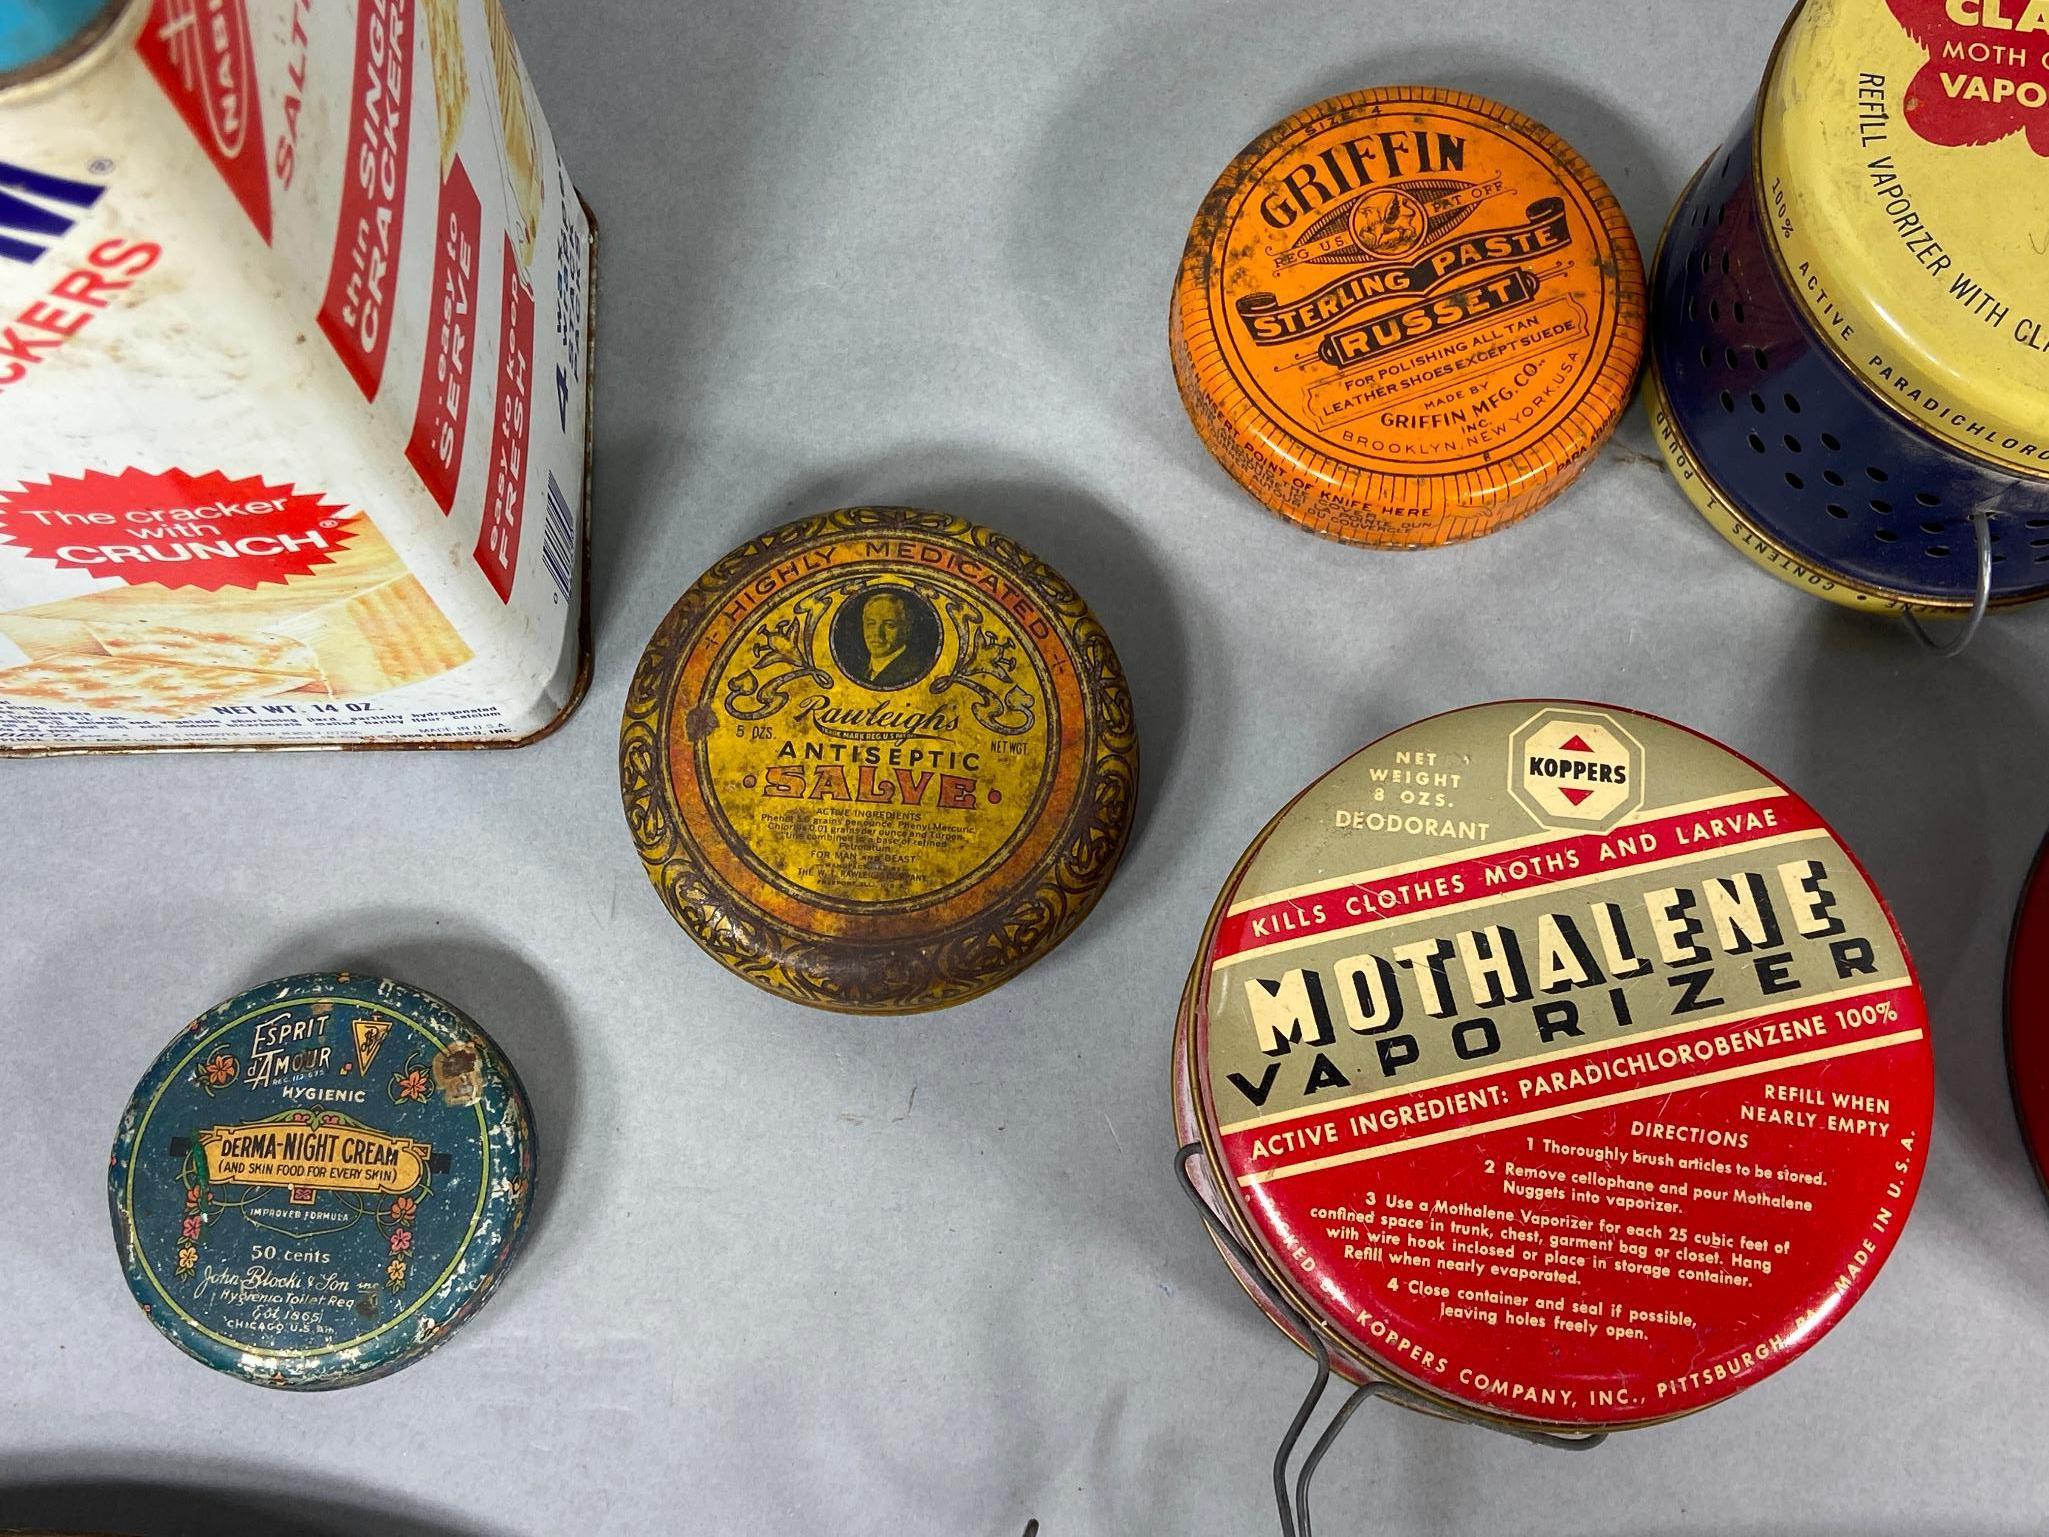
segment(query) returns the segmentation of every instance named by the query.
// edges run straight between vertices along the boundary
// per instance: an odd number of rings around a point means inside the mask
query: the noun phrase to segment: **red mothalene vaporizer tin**
[[[1338,766],[1268,824],[1225,889],[1191,978],[1176,1055],[1176,1119],[1184,1141],[1203,1145],[1199,1185],[1298,1317],[1275,1319],[1298,1340],[1312,1327],[1344,1376],[1395,1380],[1455,1413],[1513,1428],[1592,1432],[1650,1423],[1714,1404],[1778,1369],[1824,1334],[1861,1294],[1897,1239],[1920,1180],[1933,1106],[1926,1012],[1910,961],[1879,893],[1813,808],[1751,762],[1682,727],[1615,707],[1524,700],[1474,707],[1405,727]]]

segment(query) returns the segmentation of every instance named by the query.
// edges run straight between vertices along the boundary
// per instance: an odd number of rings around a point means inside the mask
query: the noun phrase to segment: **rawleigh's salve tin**
[[[1683,727],[1611,706],[1525,700],[1474,707],[1412,725],[1365,749],[1313,785],[1264,829],[1225,892],[1185,1005],[1176,1122],[1206,1149],[1205,1190],[1297,1314],[1283,1328],[1315,1328],[1342,1373],[1395,1379],[1451,1412],[1513,1426],[1587,1432],[1649,1423],[1709,1406],[1768,1375],[1815,1343],[1854,1303],[1895,1244],[1918,1187],[1932,1115],[1933,1077],[1924,1000],[1887,908],[1856,861],[1809,806],[1754,764]]]
[[[2006,1006],[2007,1049],[2011,1083],[2022,1132],[2038,1175],[2049,1187],[2049,842],[2045,842],[2030,874],[2011,939]]]
[[[1610,434],[1631,397],[1645,341],[1645,277],[1631,229],[1608,187],[1568,143],[1516,111],[1466,92],[1401,86],[1339,96],[1301,111],[1252,142],[1219,178],[1197,213],[1176,279],[1170,311],[1170,347],[1179,390],[1200,438],[1234,479],[1271,510],[1327,536],[1380,547],[1434,546],[1485,534],[1541,506],[1571,482]]]
[[[515,1255],[534,1196],[536,1144],[527,1097],[513,1069],[482,1029],[444,1002],[394,981],[343,974],[315,974],[273,981],[219,1005],[184,1028],[143,1079],[123,1116],[110,1159],[109,1190],[116,1240],[128,1281],[148,1318],[175,1344],[214,1369],[266,1386],[301,1389],[342,1387],[396,1371],[430,1350],[481,1306]]]
[[[959,1002],[1004,982],[1071,933],[1106,889],[1128,837],[1137,784],[1137,739],[1129,691],[1109,638],[1072,586],[1010,538],[937,511],[862,506],[801,520],[757,537],[722,559],[682,596],[650,641],[630,689],[622,728],[621,765],[625,813],[650,877],[676,920],[720,963],[758,986],[807,1004],[863,1014],[919,1011]]]
[[[108,0],[70,37],[0,76],[0,752],[274,746],[514,745],[544,732],[571,709],[588,675],[584,562],[592,233],[494,0]]]
[[[1989,602],[2008,606],[2049,593],[2049,284],[2032,222],[2018,212],[2049,169],[2049,11],[2017,0],[1807,0],[1788,21],[1754,105],[1684,194],[1666,230],[1654,272],[1654,366],[1645,390],[1662,448],[1691,501],[1731,543],[1787,581],[1852,607],[1958,614],[1974,606],[1982,572],[1975,514],[1984,513],[1991,554]]]

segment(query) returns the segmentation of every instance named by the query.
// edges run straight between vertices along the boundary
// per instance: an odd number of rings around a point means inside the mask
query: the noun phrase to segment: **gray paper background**
[[[1694,516],[1662,470],[1640,413],[1561,503],[1476,546],[1411,556],[1326,544],[1260,511],[1206,457],[1175,399],[1165,344],[1168,288],[1188,219],[1216,173],[1260,129],[1335,90],[1413,80],[1477,88],[1547,121],[1607,175],[1645,241],[1756,86],[1782,0],[1441,0],[1429,5],[820,0],[508,4],[566,159],[602,222],[593,690],[562,733],[523,752],[110,758],[7,764],[0,780],[0,1523],[201,1534],[928,1533],[957,1537],[1270,1532],[1267,1459],[1309,1370],[1239,1293],[1172,1184],[1166,1071],[1174,1001],[1214,889],[1267,815],[1343,754],[1414,717],[1493,697],[1606,699],[1678,718],[1763,761],[1823,809],[1887,891],[1925,977],[1938,1030],[1940,1102],[1930,1173],[1898,1252],[1846,1324],[1793,1367],[1714,1411],[1573,1458],[1384,1408],[1363,1413],[1322,1477],[1320,1533],[2032,1533],[2049,1517],[2049,1219],[2006,1096],[1998,993],[2010,916],[2049,806],[2042,770],[2049,613],[2000,619],[1962,661],[1938,663],[1893,624],[1838,613],[1752,569]],[[988,998],[935,1017],[852,1022],[773,1001],[707,961],[672,924],[639,870],[615,794],[616,723],[636,654],[669,603],[718,553],[783,518],[865,500],[932,504],[1004,527],[1054,561],[1095,605],[1132,675],[1146,756],[1136,841],[1098,913],[1052,957]],[[498,1035],[533,1089],[545,1145],[539,1227],[511,1281],[459,1338],[397,1378],[325,1396],[271,1394],[207,1373],[157,1338],[127,1296],[107,1229],[104,1158],[124,1096],[166,1038],[193,1013],[269,975],[341,964],[382,970],[454,999]]]

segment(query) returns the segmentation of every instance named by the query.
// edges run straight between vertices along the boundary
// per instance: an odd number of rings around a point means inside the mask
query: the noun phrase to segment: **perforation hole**
[[[1771,365],[1768,352],[1762,348],[1752,348],[1752,359],[1760,371],[1767,371]]]
[[[1890,514],[1893,510],[1892,504],[1887,500],[1880,498],[1873,498],[1869,504],[1873,511],[1883,514]]]
[[[1946,545],[1931,545],[1926,548],[1927,557],[1938,559],[1945,558],[1951,553]]]
[[[2032,518],[2025,520],[2024,526],[2031,529],[2035,529],[2049,527],[2049,518]]]
[[[1798,398],[1788,392],[1784,397],[1784,403],[1789,412],[1799,415],[1802,409]]]
[[[1803,452],[1803,448],[1799,439],[1791,434],[1786,434],[1783,439],[1785,445],[1788,451],[1797,454]]]
[[[1831,433],[1824,432],[1820,435],[1821,443],[1831,452],[1839,452],[1841,448],[1841,442]]]
[[[1696,295],[1688,298],[1687,313],[1689,321],[1698,321],[1698,299]]]
[[[1791,488],[1796,491],[1804,490],[1806,484],[1798,474],[1789,471],[1785,473],[1784,479]]]
[[[1719,264],[1722,274],[1726,276],[1730,273],[1732,259],[1730,251],[1725,249],[1720,256]]]
[[[1915,494],[1915,501],[1920,505],[1927,508],[1935,508],[1941,506],[1941,497],[1926,491],[1920,491]]]
[[[1711,347],[1704,345],[1701,349],[1700,355],[1702,366],[1710,369],[1714,366],[1715,355]]]
[[[1763,415],[1767,413],[1768,408],[1761,395],[1753,392],[1748,397],[1753,410],[1759,415]]]
[[[1841,488],[1845,485],[1845,479],[1840,473],[1832,469],[1823,470],[1823,479],[1832,487]]]
[[[1889,544],[1897,541],[1899,536],[1895,530],[1881,528],[1874,531],[1874,537],[1881,542]]]
[[[1850,515],[1847,509],[1839,504],[1831,502],[1826,506],[1828,514],[1840,520],[1847,520]]]
[[[1709,306],[1710,320],[1719,324],[1721,317],[1721,307],[1718,300],[1712,300]]]
[[[1943,525],[1936,522],[1924,522],[1919,525],[1922,532],[1932,535],[1943,533]]]
[[[1868,466],[1865,471],[1869,479],[1876,483],[1884,484],[1889,478],[1888,473],[1881,468],[1874,466]]]
[[[1720,400],[1725,412],[1732,414],[1736,411],[1737,405],[1735,398],[1731,392],[1724,390],[1720,395]]]
[[[1735,322],[1740,325],[1746,323],[1747,318],[1745,305],[1739,300],[1732,303],[1732,312]]]
[[[1739,353],[1734,347],[1726,348],[1724,354],[1727,367],[1732,371],[1739,369],[1741,360]]]
[[[1765,454],[1767,450],[1766,445],[1761,437],[1753,431],[1747,439],[1754,452],[1761,455]]]

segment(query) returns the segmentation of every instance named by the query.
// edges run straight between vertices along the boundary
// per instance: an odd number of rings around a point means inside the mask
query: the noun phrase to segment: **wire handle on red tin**
[[[1971,644],[1988,612],[1992,580],[1993,549],[1989,525],[1990,509],[1980,506],[1971,513],[1976,543],[1978,576],[1973,606],[1962,630],[1953,641],[1943,642],[1936,640],[1910,610],[1904,615],[1918,640],[1942,657],[1949,658],[1959,654]]]
[[[1564,1435],[1500,1425],[1459,1412],[1393,1381],[1377,1380],[1358,1385],[1342,1403],[1305,1458],[1296,1477],[1291,1499],[1287,1470],[1302,1435],[1324,1395],[1332,1375],[1329,1350],[1312,1321],[1267,1279],[1253,1255],[1207,1204],[1190,1174],[1190,1161],[1204,1150],[1200,1142],[1180,1147],[1175,1160],[1177,1178],[1213,1240],[1239,1262],[1242,1275],[1274,1312],[1294,1320],[1316,1364],[1313,1382],[1277,1448],[1273,1466],[1273,1481],[1283,1537],[1313,1537],[1308,1493],[1317,1468],[1358,1408],[1369,1398],[1379,1398],[1440,1417],[1446,1417],[1539,1445],[1574,1451],[1589,1450],[1606,1440],[1606,1433]]]

